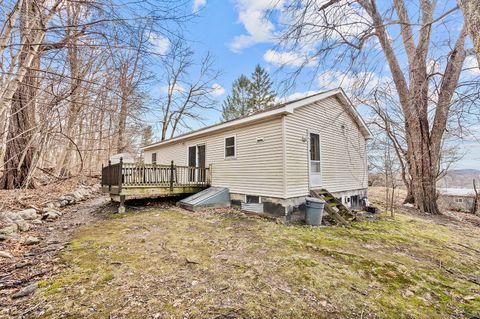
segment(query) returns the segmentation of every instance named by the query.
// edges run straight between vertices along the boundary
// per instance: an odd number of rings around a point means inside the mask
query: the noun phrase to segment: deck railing
[[[112,164],[109,160],[109,165],[102,168],[102,186],[108,186],[110,191],[112,186],[117,187],[121,190],[122,187],[134,187],[138,186],[149,187],[167,187],[208,186],[210,183],[210,169],[206,167],[200,167],[178,166],[172,161],[170,165],[154,164],[128,163],[123,163],[122,158],[118,164]]]

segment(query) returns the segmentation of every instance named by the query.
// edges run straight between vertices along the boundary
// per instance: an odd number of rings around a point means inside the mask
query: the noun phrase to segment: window
[[[225,158],[235,158],[236,154],[235,136],[231,136],[233,137],[229,137],[225,138]]]
[[[315,173],[319,173],[320,171],[320,141],[319,134],[310,133],[310,158],[311,172]]]
[[[152,153],[151,163],[153,164],[157,164],[157,153]]]
[[[246,199],[245,202],[248,203],[261,203],[260,198],[260,196],[250,195],[246,195]]]

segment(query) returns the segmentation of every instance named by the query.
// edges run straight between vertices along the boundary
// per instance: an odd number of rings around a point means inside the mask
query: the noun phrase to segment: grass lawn
[[[62,273],[48,281],[40,283],[36,298],[47,301],[48,307],[44,317],[137,318],[451,318],[478,318],[480,314],[480,228],[466,226],[456,227],[398,213],[394,219],[356,223],[351,228],[331,227],[315,228],[283,224],[230,212],[191,213],[173,208],[169,210],[153,208],[139,213],[127,213],[81,228],[62,257],[66,266]]]

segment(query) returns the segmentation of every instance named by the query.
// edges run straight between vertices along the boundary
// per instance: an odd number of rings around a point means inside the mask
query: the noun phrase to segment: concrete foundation
[[[292,221],[305,220],[305,199],[308,195],[296,197],[286,199],[273,197],[260,196],[261,203],[263,203],[263,209],[265,213],[274,217],[280,218],[286,221]],[[356,190],[351,190],[339,192],[332,192],[332,195],[342,200],[343,205],[355,210],[359,210],[365,207],[366,200],[368,197],[368,189],[358,189]],[[245,201],[246,194],[230,193],[231,205],[234,207],[240,208]]]

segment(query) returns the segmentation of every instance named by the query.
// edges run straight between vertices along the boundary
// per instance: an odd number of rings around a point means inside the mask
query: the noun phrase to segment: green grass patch
[[[478,268],[480,256],[474,252],[479,246],[479,229],[466,227],[459,229],[398,213],[395,219],[360,222],[348,228],[336,227],[315,228],[298,225],[284,225],[262,219],[231,214],[193,213],[152,209],[146,212],[116,216],[80,229],[62,257],[66,266],[63,272],[51,280],[40,285],[38,297],[46,296],[53,308],[44,317],[68,316],[97,318],[114,317],[142,318],[157,314],[162,318],[190,317],[195,318],[262,318],[266,317],[289,318],[437,318],[469,318],[480,315],[480,286],[471,281],[480,276]]]

